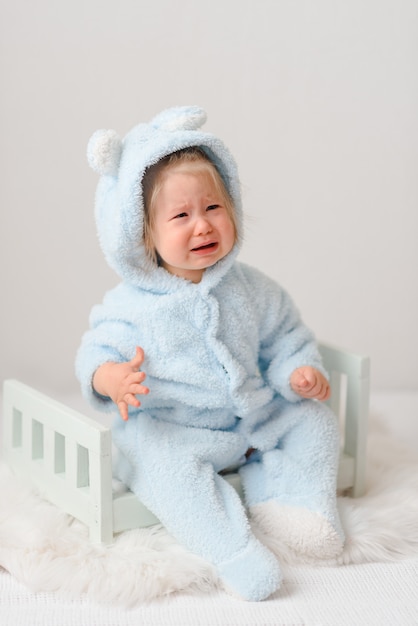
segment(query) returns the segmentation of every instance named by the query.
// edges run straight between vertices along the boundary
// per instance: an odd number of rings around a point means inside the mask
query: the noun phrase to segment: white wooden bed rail
[[[158,522],[151,512],[129,491],[113,494],[112,482],[111,430],[14,379],[4,382],[3,433],[3,458],[17,474],[28,478],[46,499],[88,526],[91,540],[95,542],[110,543],[115,533],[134,528],[148,526]],[[369,359],[326,346],[320,345],[325,366],[331,374],[332,396],[330,403],[341,422],[343,444],[339,468],[338,489],[343,490],[351,488],[353,496],[359,496],[364,492],[369,386]],[[240,493],[241,487],[238,474],[232,474],[225,477]]]
[[[28,477],[39,489],[43,496],[71,515],[89,525],[91,540],[100,541],[105,537],[109,539],[109,531],[112,527],[112,480],[111,435],[109,429],[29,387],[17,381],[10,380],[4,382],[3,429],[3,456],[6,462],[19,475]]]
[[[341,429],[342,443],[338,482],[338,488],[341,492],[350,488],[352,497],[358,497],[364,494],[365,489],[368,427],[370,384],[370,357],[347,352],[324,344],[319,345],[325,368],[329,372],[332,392],[331,397],[327,402],[339,419]]]

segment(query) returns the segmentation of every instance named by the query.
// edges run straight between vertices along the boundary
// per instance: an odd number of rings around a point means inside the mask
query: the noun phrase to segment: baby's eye
[[[219,208],[219,205],[217,204],[212,204],[214,205],[209,205],[206,210],[209,211]]]
[[[187,216],[187,213],[185,212],[181,212],[183,213],[180,213],[176,215],[175,215],[174,219],[182,218]]]

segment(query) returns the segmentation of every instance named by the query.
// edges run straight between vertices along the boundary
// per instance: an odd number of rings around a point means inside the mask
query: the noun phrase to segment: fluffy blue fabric
[[[114,131],[97,131],[88,145],[88,161],[101,176],[96,197],[96,218],[100,242],[107,260],[122,278],[122,283],[106,295],[103,303],[92,309],[89,331],[84,335],[75,366],[84,393],[99,410],[116,410],[111,400],[95,395],[90,382],[96,369],[106,361],[124,362],[134,357],[136,345],[142,347],[146,356],[143,367],[151,393],[141,397],[141,408],[130,411],[128,423],[116,418],[113,438],[121,453],[118,474],[173,534],[189,548],[214,563],[225,585],[248,600],[265,599],[280,586],[281,575],[277,559],[252,535],[244,506],[233,489],[216,472],[241,460],[250,446],[258,450],[241,469],[248,505],[252,507],[268,502],[299,507],[321,515],[342,536],[335,504],[338,430],[335,418],[320,403],[303,401],[290,389],[289,376],[299,366],[310,365],[323,370],[313,335],[304,325],[288,294],[266,275],[236,260],[242,234],[241,202],[236,164],[221,140],[199,129],[207,117],[199,107],[181,107],[165,111],[149,123],[136,126],[122,141]],[[146,168],[171,152],[190,146],[200,146],[215,163],[234,201],[240,239],[231,253],[204,273],[201,283],[195,284],[172,275],[149,260],[143,246],[143,202],[141,182]]]

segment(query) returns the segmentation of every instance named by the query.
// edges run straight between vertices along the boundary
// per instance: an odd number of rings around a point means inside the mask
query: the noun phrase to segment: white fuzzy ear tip
[[[87,156],[88,162],[92,169],[101,175],[116,175],[118,170],[122,149],[122,141],[118,134],[113,130],[102,129],[95,132],[90,139],[87,148]]]
[[[205,111],[199,107],[195,106],[187,106],[183,107],[174,107],[163,111],[152,120],[151,125],[165,131],[198,130],[206,121],[207,117]]]

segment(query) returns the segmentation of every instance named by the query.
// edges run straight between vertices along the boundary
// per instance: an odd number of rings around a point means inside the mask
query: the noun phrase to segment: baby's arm
[[[128,406],[139,407],[141,403],[136,396],[139,394],[148,394],[149,389],[142,384],[145,378],[145,373],[139,370],[144,360],[144,353],[142,348],[137,347],[135,356],[131,361],[122,363],[106,362],[97,369],[93,377],[93,387],[97,394],[111,398],[118,408],[122,419],[126,421],[128,418]]]
[[[325,401],[330,397],[330,387],[329,383],[322,373],[310,366],[304,366],[294,370],[290,378],[290,385],[293,391],[303,398],[318,399],[316,400]]]

